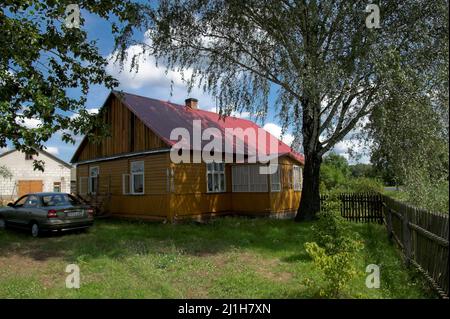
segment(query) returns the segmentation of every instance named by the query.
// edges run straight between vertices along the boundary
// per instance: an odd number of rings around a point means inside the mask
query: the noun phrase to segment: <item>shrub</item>
[[[343,186],[343,187],[346,191],[355,192],[382,192],[384,187],[383,186],[382,182],[379,180],[374,178],[360,177],[361,178],[357,178],[349,179]]]
[[[330,201],[331,205],[318,214],[319,219],[313,227],[314,238],[315,242],[309,242],[305,244],[306,251],[313,261],[319,270],[323,273],[326,284],[320,291],[320,295],[324,297],[333,298],[339,297],[351,279],[355,277],[357,273],[354,263],[356,252],[362,249],[363,245],[359,239],[358,235],[349,228],[348,222],[343,219],[333,205],[334,201]]]

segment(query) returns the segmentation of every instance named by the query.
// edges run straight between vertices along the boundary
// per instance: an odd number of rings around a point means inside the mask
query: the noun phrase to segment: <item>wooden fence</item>
[[[448,258],[449,240],[449,218],[448,214],[434,213],[416,208],[395,200],[386,196],[382,196],[383,209],[383,213],[389,237],[394,239],[404,254],[407,263],[413,264],[430,282],[438,293],[444,298],[448,298],[449,292],[449,278],[448,274],[449,268]]]
[[[407,264],[411,264],[419,270],[443,298],[448,298],[449,292],[449,264],[448,260],[449,246],[449,214],[435,213],[419,209],[377,193],[343,193],[336,196],[340,203],[340,214],[349,221],[358,222],[372,222],[385,223],[389,238],[394,240],[398,245],[403,253]],[[326,207],[330,204],[328,195],[321,195],[321,206]]]
[[[340,208],[341,216],[350,221],[357,222],[376,222],[381,224],[383,222],[382,207],[382,199],[380,194],[376,193],[340,193],[337,197],[340,203]],[[326,206],[329,199],[328,195],[321,195],[321,206]]]

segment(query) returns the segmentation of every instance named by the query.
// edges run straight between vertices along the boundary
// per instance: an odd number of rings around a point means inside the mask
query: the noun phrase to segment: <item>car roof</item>
[[[25,195],[33,195],[42,196],[59,195],[69,195],[68,193],[56,192],[36,192],[32,193],[29,193]]]

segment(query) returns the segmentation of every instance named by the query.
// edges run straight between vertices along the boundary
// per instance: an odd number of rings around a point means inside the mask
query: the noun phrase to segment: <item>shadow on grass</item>
[[[109,258],[125,258],[129,256],[144,255],[152,253],[171,254],[184,254],[196,256],[206,256],[237,249],[247,249],[260,252],[279,253],[282,260],[288,262],[306,260],[307,254],[302,252],[304,243],[311,238],[311,222],[297,223],[291,220],[279,220],[260,218],[253,219],[241,217],[225,217],[214,220],[207,224],[188,223],[176,225],[134,221],[105,220],[97,221],[93,227],[84,233],[68,233],[47,235],[41,238],[31,238],[28,233],[9,229],[0,231],[0,249],[4,255],[11,254],[17,254],[37,260],[43,260],[53,257],[57,257],[72,261],[82,257],[84,260],[104,257]]]

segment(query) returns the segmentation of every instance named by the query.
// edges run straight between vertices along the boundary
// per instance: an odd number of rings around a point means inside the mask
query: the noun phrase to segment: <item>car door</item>
[[[21,209],[26,202],[28,198],[28,194],[19,198],[11,207],[10,205],[6,216],[6,220],[9,225],[14,226],[19,226],[23,225],[23,216],[20,215],[24,212],[22,212]]]

